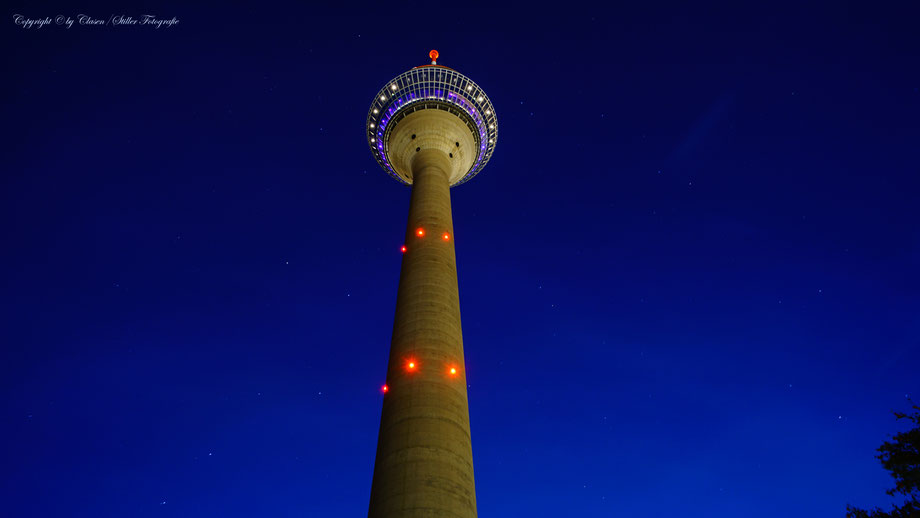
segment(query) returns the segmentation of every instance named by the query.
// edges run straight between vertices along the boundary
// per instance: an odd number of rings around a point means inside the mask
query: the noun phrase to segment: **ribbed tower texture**
[[[476,505],[458,290],[446,155],[436,149],[421,152],[413,164],[413,183],[406,237],[407,249],[402,263],[387,378],[388,388],[384,400],[371,496],[369,517],[476,517]]]
[[[481,89],[466,77],[433,61],[432,65],[414,68],[389,82],[380,90],[368,116],[368,141],[380,165],[400,182],[411,185],[412,191],[405,240],[370,500],[368,518],[475,518],[477,514],[466,378],[450,196],[450,187],[464,182],[479,172],[492,154],[497,135],[495,116],[490,102]]]

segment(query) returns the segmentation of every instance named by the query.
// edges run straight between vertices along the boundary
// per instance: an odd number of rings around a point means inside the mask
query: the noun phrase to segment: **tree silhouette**
[[[886,441],[876,450],[880,453],[876,456],[881,462],[883,467],[890,472],[895,481],[895,487],[886,491],[887,495],[894,496],[898,494],[909,497],[901,507],[894,506],[891,511],[883,511],[879,508],[869,511],[847,506],[847,518],[920,518],[920,406],[912,405],[914,412],[909,414],[893,412],[897,419],[907,419],[916,425],[910,430],[895,435],[890,442]]]

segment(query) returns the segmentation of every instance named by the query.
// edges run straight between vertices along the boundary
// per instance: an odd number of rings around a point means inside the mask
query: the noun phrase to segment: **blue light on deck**
[[[397,174],[386,157],[385,138],[390,122],[403,111],[412,109],[418,103],[427,100],[455,107],[463,112],[476,128],[479,145],[479,150],[470,169],[455,185],[463,183],[479,172],[491,156],[497,137],[497,123],[491,104],[479,86],[462,74],[440,65],[432,64],[407,71],[384,85],[371,107],[368,117],[368,137],[370,146],[379,163],[389,174],[402,183],[409,183]],[[369,125],[376,119],[376,128]]]

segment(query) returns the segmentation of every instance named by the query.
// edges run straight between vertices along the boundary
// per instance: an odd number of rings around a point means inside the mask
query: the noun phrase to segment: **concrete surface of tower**
[[[491,156],[497,140],[497,123],[494,108],[483,90],[466,76],[437,63],[438,51],[430,51],[431,64],[414,68],[387,82],[373,100],[366,123],[367,141],[380,166],[398,181],[412,188],[391,344],[368,514],[369,518],[473,518],[477,515],[467,392],[449,187],[464,183],[480,172]]]

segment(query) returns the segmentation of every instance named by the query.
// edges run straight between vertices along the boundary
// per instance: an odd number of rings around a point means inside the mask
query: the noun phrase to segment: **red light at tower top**
[[[437,50],[431,50],[429,54],[429,56],[432,60],[432,64],[437,64],[437,61],[436,61],[439,56],[439,54]]]

